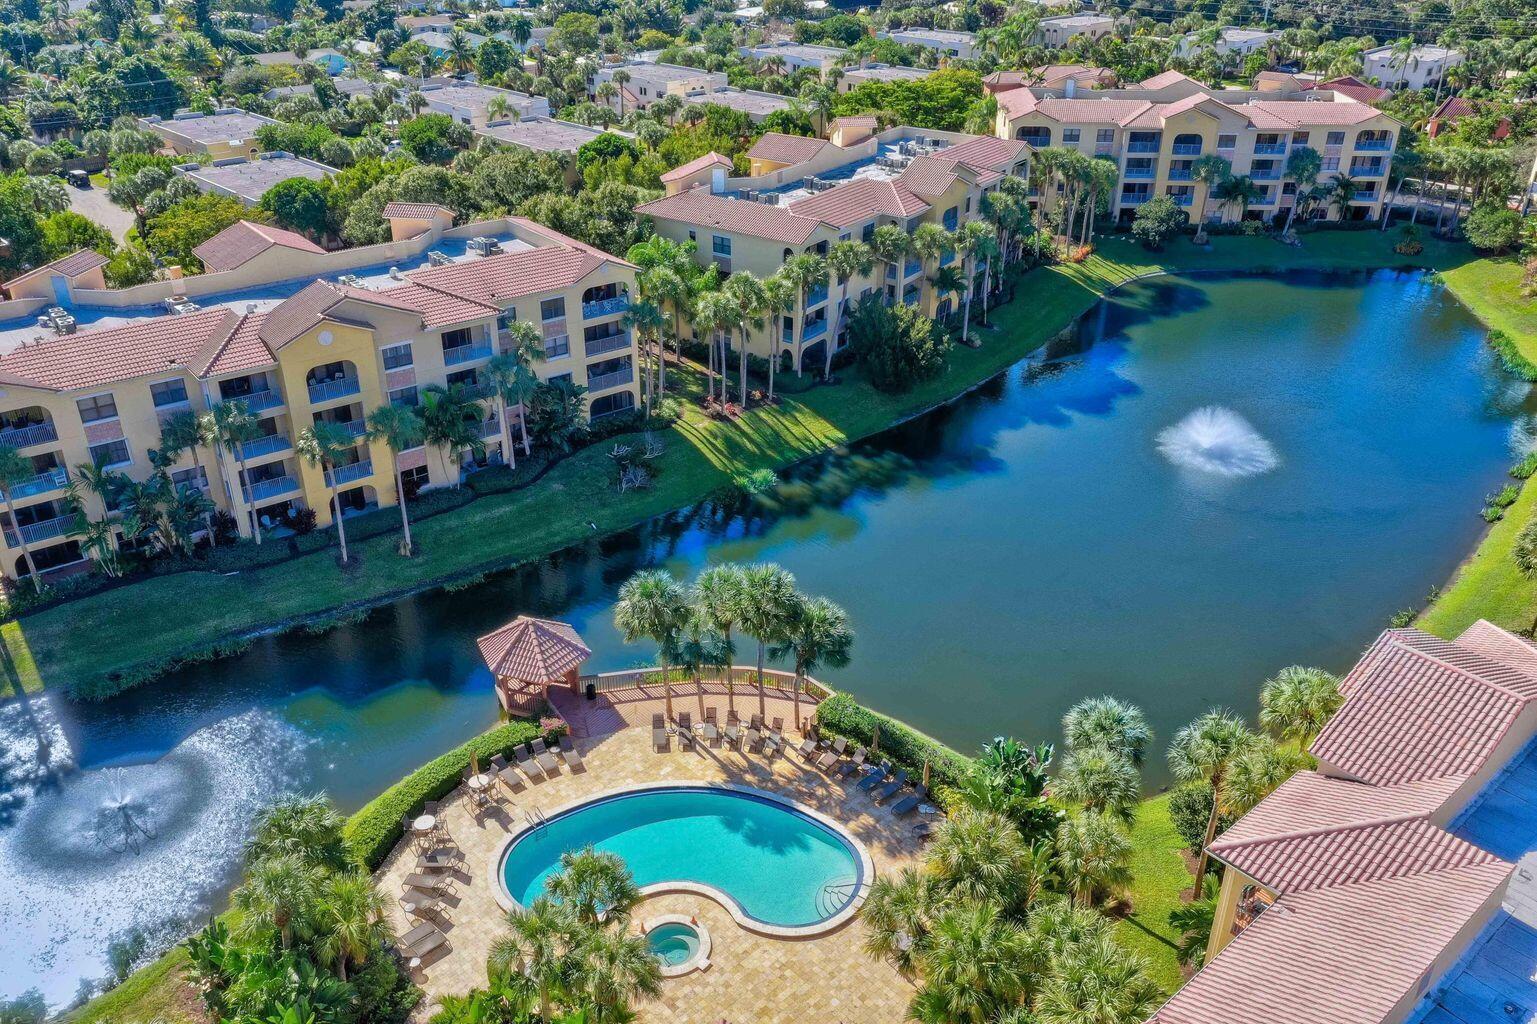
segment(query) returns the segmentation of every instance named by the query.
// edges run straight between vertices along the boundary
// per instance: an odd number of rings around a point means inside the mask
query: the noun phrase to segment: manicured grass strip
[[[0,693],[68,685],[83,693],[109,691],[235,637],[347,606],[377,601],[425,585],[541,556],[599,533],[609,533],[699,500],[737,474],[777,467],[879,431],[974,386],[1007,367],[1067,327],[1108,289],[1134,277],[1163,269],[1210,270],[1365,267],[1406,263],[1390,251],[1392,237],[1370,231],[1315,234],[1299,249],[1262,238],[1218,238],[1209,250],[1178,241],[1162,254],[1148,254],[1127,240],[1109,239],[1082,264],[1038,269],[1020,280],[1014,302],[994,312],[995,330],[980,332],[981,349],[957,348],[944,375],[901,396],[878,393],[852,372],[844,384],[789,397],[779,407],[754,409],[735,424],[708,420],[694,410],[664,437],[667,445],[652,489],[616,494],[605,443],[586,449],[557,466],[537,485],[521,491],[485,497],[458,511],[424,520],[415,532],[424,553],[410,561],[397,556],[394,536],[375,537],[354,546],[360,565],[341,572],[328,551],[228,577],[196,572],[155,578],[44,610],[0,629],[9,660],[0,660]],[[1467,259],[1467,250],[1431,243],[1417,265],[1451,266]]]
[[[61,1019],[68,1024],[145,1024],[152,1021],[167,1024],[195,1024],[202,1020],[201,1001],[182,976],[188,959],[184,949],[178,945],[161,957],[132,974],[124,983],[87,1003],[77,1011]]]
[[[1179,936],[1169,924],[1168,913],[1181,905],[1180,894],[1194,883],[1192,876],[1186,868],[1180,852],[1184,845],[1174,828],[1168,810],[1169,796],[1163,795],[1144,801],[1138,808],[1130,834],[1133,850],[1133,881],[1129,895],[1132,905],[1132,912],[1116,926],[1116,937],[1120,943],[1148,959],[1151,975],[1170,994],[1180,986],[1183,977],[1175,954]]]

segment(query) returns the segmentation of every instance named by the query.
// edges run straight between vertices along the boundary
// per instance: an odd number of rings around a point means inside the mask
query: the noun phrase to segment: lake
[[[1160,741],[1211,705],[1253,714],[1260,681],[1291,662],[1345,669],[1397,609],[1419,606],[1478,541],[1481,497],[1501,487],[1505,468],[1531,445],[1531,389],[1499,372],[1476,321],[1441,288],[1419,273],[1155,279],[1131,285],[1086,318],[1076,342],[1018,364],[960,401],[789,478],[769,500],[741,508],[694,507],[458,592],[402,600],[332,634],[264,639],[238,658],[191,668],[102,705],[76,705],[51,697],[0,707],[0,996],[38,986],[54,1004],[70,999],[80,978],[102,976],[107,942],[134,927],[175,931],[217,906],[252,814],[279,793],[324,790],[349,811],[409,770],[492,723],[497,705],[472,640],[521,612],[572,621],[594,649],[594,671],[647,664],[651,651],[619,642],[610,618],[616,588],[639,568],[660,565],[687,579],[710,562],[775,560],[793,571],[804,588],[846,606],[858,635],[853,664],[826,681],[967,751],[995,734],[1055,740],[1061,714],[1082,696],[1112,692],[1144,707]],[[1145,774],[1150,789],[1166,783],[1160,745]]]

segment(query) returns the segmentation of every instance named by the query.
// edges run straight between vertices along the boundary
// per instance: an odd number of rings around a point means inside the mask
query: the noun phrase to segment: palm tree
[[[1392,155],[1389,167],[1389,176],[1393,186],[1393,192],[1388,201],[1383,205],[1381,217],[1381,230],[1386,231],[1390,220],[1390,212],[1396,204],[1404,184],[1412,174],[1423,173],[1424,160],[1421,154],[1413,149],[1401,145]],[[1415,212],[1418,212],[1419,198],[1415,204]],[[1423,193],[1423,179],[1420,186]]]
[[[13,492],[15,488],[33,479],[37,473],[32,461],[20,455],[15,447],[8,445],[0,445],[0,497],[3,497],[9,523],[14,530],[36,592],[41,595],[43,588],[42,580],[32,556],[29,544],[16,518],[16,512],[13,500]]]
[[[1261,190],[1250,177],[1243,175],[1230,177],[1218,184],[1213,193],[1223,210],[1230,206],[1237,206],[1239,210],[1239,220],[1243,220],[1251,204],[1261,196]]]
[[[625,91],[624,86],[631,82],[631,74],[626,70],[622,68],[615,70],[611,76],[619,102],[619,113],[622,118],[626,114],[624,99]]]
[[[1512,555],[1516,567],[1519,573],[1528,580],[1537,580],[1537,518],[1532,518],[1524,525],[1518,535]],[[1527,632],[1529,637],[1537,638],[1537,618]]]
[[[818,283],[826,280],[828,275],[828,261],[814,252],[796,253],[788,258],[777,273],[790,283],[794,289],[796,298],[792,344],[795,349],[796,365],[800,369],[801,343],[803,339],[805,310],[811,289]],[[774,331],[770,334],[777,339],[782,332]]]
[[[567,907],[580,925],[589,928],[617,926],[622,932],[632,913],[643,897],[623,859],[616,854],[596,851],[588,847],[580,850],[563,852],[560,857],[560,869],[547,880],[546,889],[550,897]]]
[[[469,39],[468,34],[456,27],[450,34],[443,64],[451,70],[464,75],[475,68],[475,50]]]
[[[892,276],[897,283],[896,290],[899,298],[902,288],[902,280],[901,273],[907,257],[912,254],[912,237],[898,225],[883,225],[876,228],[869,244],[873,257],[892,269]]]
[[[727,386],[723,338],[727,337],[743,319],[737,302],[723,291],[710,291],[698,296],[692,320],[696,338],[704,335],[708,349],[707,372],[707,398],[714,399],[717,369],[720,377],[720,403],[723,408],[727,401]]]
[[[998,907],[991,904],[968,904],[944,911],[934,923],[916,959],[925,984],[909,1005],[908,1017],[923,1024],[987,1024],[998,1019],[1000,1014],[1023,1000],[1034,973],[1034,955],[1027,933],[1018,925],[1002,918]]]
[[[634,575],[621,587],[614,611],[615,624],[627,643],[644,638],[657,642],[668,720],[673,718],[669,665],[688,617],[688,601],[684,588],[665,570],[647,570]]]
[[[832,359],[841,329],[841,323],[847,303],[848,281],[867,276],[873,268],[876,258],[871,246],[857,240],[850,239],[837,241],[830,247],[826,262],[828,270],[837,287],[837,297],[829,296],[831,320],[824,350],[824,377],[830,376]]]
[[[317,902],[318,926],[323,934],[319,947],[323,961],[335,964],[339,979],[346,981],[348,964],[362,964],[372,952],[381,934],[384,905],[383,897],[370,876],[360,870],[330,876],[326,881],[321,899]]]
[[[762,280],[763,300],[761,311],[763,322],[767,324],[770,344],[770,353],[767,362],[767,401],[773,402],[776,371],[783,339],[782,322],[784,314],[794,311],[799,304],[798,287],[782,274],[782,269]]]
[[[1069,748],[1075,750],[1098,748],[1107,750],[1135,766],[1143,765],[1146,749],[1152,738],[1152,733],[1141,710],[1134,705],[1110,696],[1102,696],[1084,699],[1065,714],[1062,721],[1063,734]]]
[[[495,400],[499,422],[499,434],[504,454],[511,469],[517,466],[508,413],[510,398],[523,371],[522,365],[515,356],[507,353],[498,353],[487,362],[478,376],[483,377]]]
[[[968,283],[960,267],[951,264],[938,267],[935,273],[928,279],[935,291],[936,296],[955,293],[969,292]]]
[[[295,441],[295,452],[308,463],[321,469],[330,490],[332,508],[340,549],[340,563],[346,565],[349,560],[343,513],[339,497],[340,491],[335,472],[342,459],[355,451],[355,439],[346,427],[332,421],[320,421],[301,430]]]
[[[627,1008],[630,1001],[638,997],[653,998],[660,994],[662,977],[660,961],[650,949],[644,936],[633,936],[614,931],[598,931],[587,935],[582,944],[574,976],[593,1002],[593,1024],[630,1019]]]
[[[425,428],[419,413],[412,407],[386,403],[376,408],[367,417],[368,439],[384,443],[389,448],[402,524],[402,539],[399,549],[402,556],[410,556],[414,550],[402,470],[399,463],[400,453],[422,445],[425,438]]]
[[[918,968],[917,953],[924,943],[933,919],[944,905],[943,894],[935,875],[919,868],[905,867],[894,877],[889,874],[879,875],[871,885],[859,915],[866,928],[865,950],[871,957],[889,961],[904,974],[914,974]]]
[[[1328,188],[1328,195],[1330,204],[1336,207],[1342,221],[1347,219],[1351,203],[1360,188],[1359,182],[1344,173],[1335,173],[1331,179]]]
[[[634,301],[620,320],[624,327],[635,332],[639,339],[644,375],[643,399],[648,409],[658,409],[662,396],[661,391],[662,367],[665,357],[663,337],[671,316],[656,302],[646,296]],[[656,378],[654,383],[648,364],[653,345],[655,349]]]
[[[1281,230],[1283,235],[1291,235],[1292,223],[1297,217],[1297,208],[1302,205],[1303,193],[1317,184],[1319,171],[1323,170],[1324,162],[1318,151],[1310,146],[1299,146],[1286,157],[1286,176],[1295,183],[1297,191],[1292,200],[1291,209],[1286,212],[1286,227]]]
[[[231,905],[240,913],[236,934],[253,937],[276,932],[282,949],[291,948],[298,928],[305,924],[304,917],[313,907],[318,891],[318,876],[314,869],[294,855],[263,859],[249,868],[242,884],[231,893]]]
[[[307,865],[320,871],[335,872],[348,868],[351,862],[343,836],[344,820],[324,796],[293,796],[279,800],[260,815],[243,852],[245,864],[249,866],[264,860],[283,857],[294,857]]]
[[[514,113],[515,109],[509,99],[505,96],[498,94],[492,97],[486,104],[486,113],[488,121],[494,122],[506,119],[510,114]]]
[[[786,634],[798,605],[794,576],[777,564],[765,563],[750,566],[742,571],[742,586],[740,602],[740,620],[743,630],[757,641],[757,676],[760,718],[766,714],[766,693],[764,673],[765,655],[769,644],[780,641]]]
[[[1261,704],[1260,721],[1265,728],[1282,739],[1294,740],[1300,748],[1306,748],[1319,733],[1343,702],[1337,677],[1323,669],[1298,666],[1286,667],[1263,684],[1260,700]]]
[[[477,456],[484,454],[485,446],[481,433],[482,412],[478,403],[460,383],[447,386],[433,384],[427,386],[420,391],[422,417],[424,422],[424,443],[439,453],[445,476],[449,475],[449,455],[468,449]],[[456,475],[453,486],[458,488],[461,482]]]
[[[246,496],[242,482],[246,477],[245,443],[261,436],[258,420],[243,400],[236,399],[215,404],[199,421],[201,440],[204,445],[226,453],[234,458],[237,468],[235,488],[229,486],[227,472],[220,474],[225,478],[226,490],[232,506],[237,508],[245,503],[253,537],[258,546],[261,542],[261,532],[254,505]]]
[[[926,280],[933,284],[934,279],[930,272],[930,263],[936,264],[943,254],[953,250],[949,232],[940,225],[932,222],[925,222],[917,227],[911,237],[912,250],[921,260],[921,271]]]
[[[1215,154],[1206,154],[1193,161],[1191,166],[1192,180],[1200,186],[1201,196],[1197,218],[1197,230],[1194,240],[1195,244],[1204,244],[1206,237],[1205,227],[1207,218],[1207,208],[1209,200],[1218,187],[1232,176],[1231,164],[1227,159]]]
[[[971,285],[966,290],[964,296],[963,327],[962,342],[967,343],[970,315],[978,262],[981,261],[985,269],[983,275],[984,323],[986,319],[986,294],[990,290],[992,261],[998,250],[997,231],[991,224],[984,220],[969,220],[961,225],[957,235],[960,251],[962,253],[966,279]]]
[[[1114,892],[1129,884],[1131,876],[1129,864],[1132,850],[1129,840],[1111,818],[1085,810],[1061,824],[1056,837],[1054,863],[1057,873],[1068,888],[1075,906],[1092,907],[1096,893]]]
[[[1139,1024],[1150,1016],[1166,998],[1158,984],[1150,978],[1146,959],[1128,951],[1109,934],[1099,934],[1084,942],[1072,945],[1047,974],[1034,1001],[1034,1021],[1038,1024]]]
[[[1053,795],[1093,813],[1113,816],[1129,824],[1133,817],[1141,795],[1141,782],[1139,772],[1128,760],[1103,747],[1091,746],[1071,751],[1053,785]]]
[[[747,367],[748,346],[751,331],[762,328],[768,303],[763,281],[746,270],[731,275],[722,287],[722,292],[736,304],[738,312],[736,326],[740,341],[738,355],[740,404],[745,411],[749,401]],[[723,391],[724,387],[724,370],[723,366]]]
[[[786,627],[771,652],[775,658],[793,657],[795,666],[794,719],[797,729],[801,729],[800,694],[807,676],[822,666],[841,668],[849,663],[854,638],[846,610],[824,597],[808,598],[797,593]]]
[[[1197,882],[1204,877],[1209,857],[1208,848],[1214,839],[1224,797],[1224,784],[1228,773],[1239,756],[1258,739],[1237,716],[1223,710],[1212,710],[1180,729],[1171,742],[1167,757],[1172,774],[1181,782],[1202,781],[1213,787],[1213,803],[1199,856],[1196,874]]]
[[[693,585],[690,600],[697,613],[719,636],[722,647],[721,654],[724,661],[729,710],[734,712],[734,643],[733,628],[742,620],[746,579],[743,567],[734,563],[724,563],[706,569],[699,574]]]
[[[927,865],[948,901],[991,902],[1008,911],[1023,911],[1038,897],[1043,882],[1042,873],[1031,849],[1019,831],[1009,819],[995,812],[968,807],[960,809],[942,823],[930,843]]]
[[[520,910],[506,914],[507,933],[493,943],[487,961],[488,972],[493,978],[522,973],[537,986],[541,1020],[550,1021],[554,1019],[552,1010],[554,993],[571,972],[571,958],[567,949],[577,924],[568,906],[542,894]]]

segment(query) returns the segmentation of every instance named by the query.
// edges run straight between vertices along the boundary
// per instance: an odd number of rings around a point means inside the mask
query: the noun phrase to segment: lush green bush
[[[1483,252],[1496,253],[1511,249],[1521,238],[1523,218],[1517,211],[1509,209],[1502,199],[1496,202],[1482,203],[1473,209],[1464,223],[1463,230],[1468,241],[1474,248]]]
[[[839,693],[818,706],[816,720],[819,730],[825,734],[844,737],[868,747],[875,739],[875,729],[879,726],[879,759],[891,761],[897,768],[906,768],[914,778],[919,778],[926,761],[930,768],[930,788],[956,788],[971,773],[971,760],[900,722],[863,707],[846,694]]]
[[[538,725],[525,720],[513,720],[478,736],[422,766],[382,793],[349,818],[343,832],[351,851],[370,870],[376,869],[401,838],[403,817],[419,810],[425,802],[443,797],[458,785],[473,752],[483,765],[495,754],[509,754],[515,746],[528,742],[540,735]]]
[[[1496,353],[1507,372],[1527,382],[1537,382],[1537,365],[1522,354],[1514,341],[1503,331],[1495,329],[1489,332],[1487,340]]]
[[[1212,804],[1212,787],[1202,781],[1179,785],[1170,792],[1169,813],[1175,829],[1188,849],[1194,851],[1199,850],[1203,842]],[[1219,835],[1236,820],[1228,815],[1220,815],[1218,826]]]
[[[1515,479],[1526,480],[1537,472],[1537,450],[1528,453],[1509,470],[1509,475]]]
[[[859,300],[849,321],[851,346],[870,383],[879,390],[896,393],[909,390],[918,383],[936,377],[943,371],[950,344],[948,336],[930,319],[903,302],[888,308],[877,293]]]
[[[1134,217],[1131,232],[1134,238],[1148,250],[1159,251],[1185,229],[1190,219],[1188,213],[1182,209],[1168,196],[1158,196],[1139,207]]]

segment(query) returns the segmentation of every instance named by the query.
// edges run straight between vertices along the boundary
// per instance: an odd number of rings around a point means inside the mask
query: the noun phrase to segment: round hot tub
[[[709,967],[710,940],[709,933],[703,925],[679,915],[666,915],[645,922],[645,936],[648,949],[659,960],[663,977],[675,977]]]

